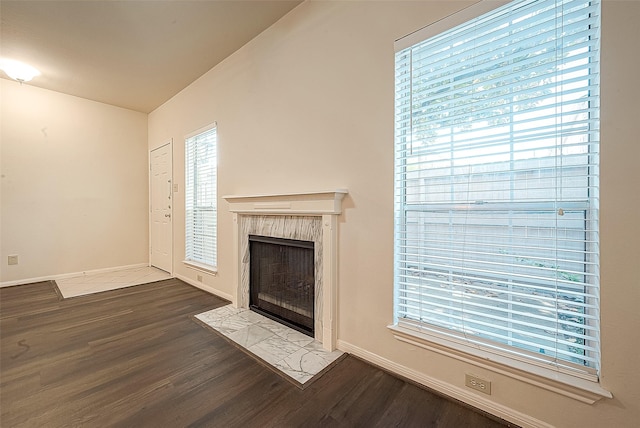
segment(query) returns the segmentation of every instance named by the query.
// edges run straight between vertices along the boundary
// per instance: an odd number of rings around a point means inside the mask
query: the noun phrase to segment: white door
[[[151,216],[150,239],[151,245],[150,252],[150,264],[172,274],[172,208],[173,204],[172,185],[172,155],[170,143],[150,152],[150,206]]]

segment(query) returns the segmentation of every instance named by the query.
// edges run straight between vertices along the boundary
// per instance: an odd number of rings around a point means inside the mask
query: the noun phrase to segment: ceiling
[[[182,0],[90,0],[54,1],[0,0],[0,54],[3,58],[22,61],[38,69],[42,74],[27,84],[146,113],[155,109],[267,28],[299,4],[302,0],[200,0],[196,1]]]

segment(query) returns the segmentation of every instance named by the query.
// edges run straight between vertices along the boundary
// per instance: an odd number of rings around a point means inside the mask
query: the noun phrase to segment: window
[[[185,142],[185,199],[186,221],[185,235],[186,247],[185,251],[187,263],[205,268],[215,268],[217,263],[217,140],[216,125],[187,138]]]
[[[465,352],[477,352],[552,370],[596,382],[599,365],[599,266],[598,233],[599,57],[599,2],[586,0],[518,0],[498,8],[454,28],[416,43],[396,51],[395,215],[395,326],[426,341],[435,340],[453,347],[460,343]]]

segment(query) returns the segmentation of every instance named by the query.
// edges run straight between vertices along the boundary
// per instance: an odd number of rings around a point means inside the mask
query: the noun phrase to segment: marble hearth
[[[315,338],[327,351],[333,351],[336,347],[337,252],[337,219],[342,211],[342,200],[347,193],[346,189],[337,191],[247,196],[224,196],[229,205],[229,210],[233,213],[234,235],[234,279],[236,290],[232,304],[236,308],[249,308],[249,235],[257,235],[310,241],[314,241],[315,299]]]

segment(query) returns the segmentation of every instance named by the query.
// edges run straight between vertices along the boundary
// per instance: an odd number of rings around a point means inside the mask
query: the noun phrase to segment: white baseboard
[[[399,364],[344,341],[338,339],[337,344],[338,349],[344,352],[350,353],[362,359],[398,375],[399,375],[453,398],[505,420],[519,425],[524,428],[553,428],[553,426],[547,423],[485,398],[459,387],[450,384]]]
[[[205,285],[201,283],[179,274],[175,274],[174,277],[191,285],[216,296],[232,302],[233,298],[232,295],[226,293],[211,287]]]
[[[53,280],[69,278],[109,272],[144,267],[149,266],[149,263],[140,263],[136,264],[106,268],[77,272],[61,274],[42,277],[28,278],[19,280],[0,282],[0,288],[5,287],[28,284],[33,283]]]

